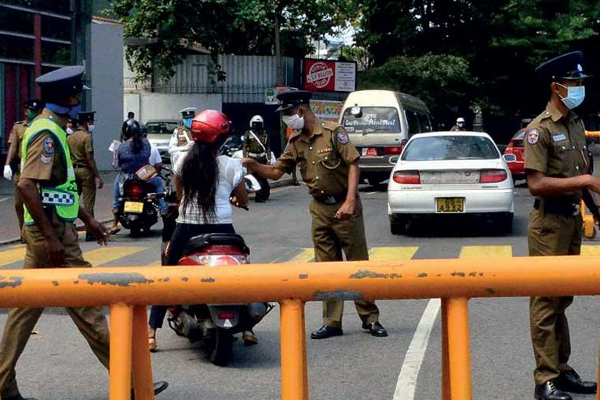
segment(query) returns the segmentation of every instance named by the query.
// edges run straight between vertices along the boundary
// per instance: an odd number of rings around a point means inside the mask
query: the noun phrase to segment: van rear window
[[[362,107],[362,115],[358,118],[351,114],[351,108],[346,109],[343,115],[342,124],[349,133],[397,133],[401,131],[399,116],[397,109],[390,107]]]

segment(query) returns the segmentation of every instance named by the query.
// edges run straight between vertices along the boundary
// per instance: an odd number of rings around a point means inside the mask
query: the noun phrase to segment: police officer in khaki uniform
[[[40,116],[35,119],[25,133],[22,145],[22,169],[18,187],[25,204],[23,236],[27,245],[23,268],[72,267],[92,267],[83,259],[74,223],[75,218],[81,219],[100,244],[107,244],[108,231],[80,207],[65,129],[68,117],[75,118],[80,107],[81,93],[84,87],[82,83],[83,67],[75,66],[62,68],[39,77],[36,81],[41,87],[45,107]],[[9,310],[0,346],[0,395],[3,400],[23,400],[17,385],[15,366],[42,312],[43,308],[24,308]],[[109,369],[109,335],[107,323],[100,307],[66,308],[69,315],[80,330],[97,357],[105,367]],[[160,383],[154,390],[161,391],[167,387],[167,383]]]
[[[529,256],[580,255],[582,233],[582,218],[579,207],[583,190],[600,191],[600,179],[586,173],[589,161],[583,122],[572,110],[582,103],[585,95],[584,79],[589,77],[582,72],[583,56],[581,52],[573,52],[553,59],[539,66],[535,73],[547,84],[551,94],[550,100],[545,110],[528,125],[525,137],[525,165],[530,193],[535,197],[534,208],[531,212],[528,232]],[[591,394],[596,392],[596,383],[583,381],[568,363],[571,351],[569,331],[565,310],[573,303],[573,297],[531,297],[530,302],[530,328],[536,364],[535,374],[535,399],[540,400],[570,400],[571,396],[566,392]]]
[[[30,99],[24,103],[25,120],[15,123],[10,133],[8,142],[9,147],[4,169],[4,177],[8,180],[13,180],[15,188],[15,209],[17,216],[20,230],[22,230],[23,224],[23,203],[21,195],[17,189],[17,185],[20,173],[21,163],[21,156],[20,152],[22,139],[25,132],[33,120],[39,115],[43,108],[42,102],[35,99]]]
[[[96,196],[96,187],[101,190],[103,186],[103,181],[98,171],[94,157],[92,133],[94,130],[94,118],[95,112],[79,112],[77,120],[77,128],[72,134],[67,137],[69,147],[79,194],[82,198],[84,211],[94,218],[94,211]],[[94,237],[89,230],[86,234],[86,241],[95,241]]]
[[[368,260],[368,253],[362,211],[362,207],[358,193],[359,170],[357,161],[360,157],[343,127],[331,122],[323,122],[314,115],[309,106],[311,92],[301,91],[290,91],[277,95],[282,104],[277,110],[283,112],[283,122],[294,130],[284,153],[274,165],[263,165],[250,158],[244,159],[244,164],[252,173],[261,175],[266,178],[277,180],[285,173],[289,173],[298,165],[304,181],[313,197],[310,207],[312,219],[312,235],[315,251],[316,262],[342,261],[342,249],[348,261]],[[310,336],[314,339],[323,339],[343,334],[342,327],[343,301],[332,298],[324,302],[324,325]],[[379,311],[374,302],[359,300],[355,304],[362,322],[362,327],[374,336],[382,337],[387,336],[387,332],[379,322]]]
[[[182,125],[175,129],[169,143],[169,153],[171,157],[171,165],[175,166],[179,157],[185,155],[187,151],[194,143],[192,139],[190,130],[191,128],[192,120],[196,113],[196,107],[188,107],[179,111],[182,116]]]
[[[250,130],[245,133],[243,148],[243,156],[254,159],[256,161],[261,164],[270,164],[270,159],[271,151],[269,137],[264,125],[264,120],[260,115],[256,115],[251,118],[250,125]],[[261,189],[256,192],[255,199],[256,202],[265,202],[270,197],[270,189],[268,180],[258,175],[257,174],[256,178],[260,185]]]

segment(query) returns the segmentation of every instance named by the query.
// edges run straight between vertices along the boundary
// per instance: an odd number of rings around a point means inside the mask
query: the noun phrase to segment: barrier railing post
[[[132,360],[132,334],[133,308],[125,304],[115,304],[110,307],[110,366],[109,373],[110,379],[109,400],[130,400],[131,396],[131,380],[132,376],[131,372]]]
[[[450,387],[451,397],[452,400],[472,400],[472,391],[469,336],[469,321],[468,298],[451,298],[447,300],[448,343]]]
[[[450,369],[448,347],[448,299],[441,299],[441,308],[442,336],[441,338],[442,342],[442,365],[441,369],[442,373],[442,400],[451,400],[450,383]]]
[[[136,400],[154,400],[153,380],[151,362],[151,358],[148,345],[148,339],[147,306],[136,306],[133,310],[132,360],[133,383]]]
[[[282,400],[308,400],[308,386],[306,356],[306,349],[304,323],[304,303],[294,300],[285,300],[280,303],[281,307],[281,325],[280,329],[281,341],[281,376]]]

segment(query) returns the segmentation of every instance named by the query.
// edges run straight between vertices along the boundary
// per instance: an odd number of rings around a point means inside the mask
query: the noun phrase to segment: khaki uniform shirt
[[[68,136],[67,139],[71,155],[72,162],[74,166],[88,166],[87,161],[87,153],[93,153],[93,142],[92,135],[86,129],[82,128],[78,128],[73,134]]]
[[[286,173],[291,173],[297,164],[299,168],[303,179],[309,189],[309,193],[314,197],[331,196],[338,196],[346,194],[348,187],[349,166],[360,158],[359,153],[350,141],[346,129],[333,122],[320,122],[310,138],[306,137],[302,131],[294,131],[284,152],[274,165],[274,167]]]
[[[28,148],[26,162],[22,165],[21,172],[21,179],[25,178],[40,181],[44,185],[55,187],[66,182],[67,178],[66,160],[64,160],[64,155],[60,148],[60,144],[55,136],[48,131],[44,131],[32,140]]]
[[[26,121],[20,121],[15,123],[13,127],[9,136],[8,143],[10,145],[15,142],[16,148],[16,153],[15,158],[16,164],[20,163],[21,155],[21,146],[23,137],[29,125]]]
[[[524,138],[525,154],[525,169],[538,171],[549,177],[562,178],[574,177],[587,173],[588,163],[589,163],[584,124],[575,113],[571,112],[566,116],[562,115],[555,106],[549,103],[545,111],[537,117],[529,124]],[[581,189],[564,197],[577,202],[582,198]]]

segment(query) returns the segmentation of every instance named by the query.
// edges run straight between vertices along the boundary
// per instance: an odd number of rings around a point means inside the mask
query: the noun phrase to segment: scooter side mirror
[[[257,179],[254,176],[250,175],[246,175],[245,177],[244,175],[244,180],[246,189],[248,192],[253,193],[261,190],[261,186]]]

